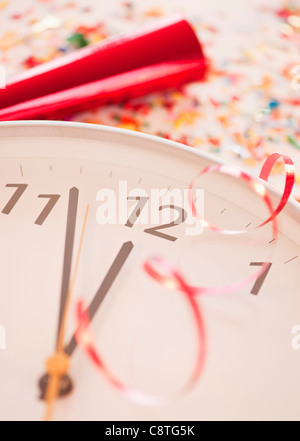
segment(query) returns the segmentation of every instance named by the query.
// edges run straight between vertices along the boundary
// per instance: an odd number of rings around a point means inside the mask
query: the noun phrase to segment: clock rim
[[[209,153],[198,150],[175,141],[144,133],[105,125],[69,121],[41,120],[20,120],[16,121],[6,121],[0,122],[0,138],[9,136],[13,137],[24,136],[42,136],[49,135],[54,136],[73,137],[86,139],[99,140],[99,134],[104,134],[111,138],[121,138],[121,144],[124,143],[123,139],[126,138],[129,142],[130,138],[143,141],[140,148],[145,150],[149,149],[145,144],[160,145],[160,152],[165,153],[169,150],[176,150],[185,154],[191,157],[199,157],[203,159],[211,165],[224,165],[235,168],[248,174],[254,179],[263,184],[267,189],[270,195],[278,201],[281,199],[282,193],[278,188],[255,175],[249,173],[237,165]],[[294,199],[290,197],[283,211],[289,217],[298,223],[300,212],[300,204]],[[106,141],[113,142],[113,139],[106,139]],[[161,148],[166,150],[162,152]]]

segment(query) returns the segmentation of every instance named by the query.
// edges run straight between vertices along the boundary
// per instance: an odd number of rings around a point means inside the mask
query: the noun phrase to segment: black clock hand
[[[56,348],[57,348],[59,341],[59,337],[68,293],[69,289],[71,269],[73,253],[74,238],[75,234],[77,211],[79,191],[76,187],[72,187],[69,192],[69,198],[67,218],[65,241],[64,256],[63,267],[62,280],[60,300],[60,304],[57,335]]]
[[[112,285],[117,277],[123,266],[130,254],[134,246],[132,242],[130,241],[124,243],[115,259],[107,273],[104,279],[89,306],[88,311],[90,320],[92,320],[109,290]],[[72,355],[77,346],[77,342],[74,334],[64,351],[68,356]]]
[[[121,270],[134,246],[132,242],[130,241],[124,243],[111,266],[88,308],[89,315],[91,320],[93,318],[110,288]],[[59,396],[64,396],[70,393],[73,387],[72,381],[68,375],[62,375],[60,383]],[[47,373],[40,378],[39,382],[40,392],[41,390],[40,398],[44,400],[49,378]],[[65,347],[64,352],[69,358],[72,355],[77,346],[77,342],[74,334],[67,346]]]
[[[69,190],[69,196],[66,228],[64,254],[63,263],[62,280],[59,311],[57,335],[55,349],[56,353],[63,349],[62,344],[63,332],[62,328],[68,296],[70,284],[70,279],[74,240],[76,223],[79,191],[75,186]],[[49,385],[49,374],[47,373],[42,376],[39,382],[41,392],[40,399],[46,399],[46,392]],[[71,379],[67,376],[64,376],[64,391],[70,391],[72,387]]]

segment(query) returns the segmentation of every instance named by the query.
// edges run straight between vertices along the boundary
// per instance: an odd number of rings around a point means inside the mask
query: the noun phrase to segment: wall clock
[[[300,239],[299,224],[300,213],[297,203],[290,201],[278,218],[278,237],[273,241],[271,224],[254,230],[268,215],[268,209],[244,182],[229,176],[213,173],[201,177],[197,183],[206,218],[222,228],[250,230],[245,234],[233,237],[199,230],[189,217],[184,193],[194,176],[206,166],[221,163],[214,158],[173,142],[118,129],[73,123],[43,122],[0,123],[0,241],[1,286],[0,293],[0,325],[6,332],[0,355],[0,420],[41,420],[46,410],[43,397],[45,362],[54,351],[57,340],[61,295],[73,270],[87,204],[89,208],[80,259],[65,332],[64,346],[71,359],[69,374],[74,388],[56,402],[53,417],[58,420],[166,420],[299,419],[300,375],[300,353],[292,347],[293,330],[300,321],[299,268]],[[223,285],[251,276],[263,262],[268,262],[267,270],[256,280],[234,293],[199,298],[207,337],[207,355],[202,375],[189,393],[178,396],[163,406],[152,407],[138,405],[125,399],[93,368],[74,338],[74,304],[81,297],[88,306],[97,297],[92,325],[99,350],[112,371],[128,385],[147,394],[171,396],[181,389],[193,371],[198,342],[191,310],[183,296],[158,284],[144,272],[143,263],[148,256],[162,255],[179,268],[191,283],[201,285]],[[167,200],[173,190],[182,192],[182,200]],[[281,195],[265,183],[275,204]],[[160,192],[160,199],[152,200],[154,188]],[[66,249],[72,242],[74,250],[72,255]]]

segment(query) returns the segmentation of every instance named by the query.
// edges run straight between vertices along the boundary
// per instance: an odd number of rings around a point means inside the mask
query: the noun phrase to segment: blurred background
[[[300,1],[266,0],[136,0],[130,1],[112,0],[0,0],[0,64],[5,67],[7,78],[28,69],[112,36],[143,27],[164,17],[180,13],[193,25],[210,65],[206,81],[190,83],[176,90],[167,90],[122,103],[96,108],[69,116],[67,120],[107,125],[146,133],[174,140],[234,163],[257,176],[264,160],[270,153],[277,152],[290,155],[296,166],[296,185],[292,195],[300,202]],[[279,164],[274,171],[271,180],[277,186],[283,186],[283,167]]]

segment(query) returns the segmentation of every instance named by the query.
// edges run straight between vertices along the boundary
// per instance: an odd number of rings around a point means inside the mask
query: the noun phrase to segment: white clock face
[[[279,217],[279,231],[276,243],[272,242],[272,229],[269,225],[242,236],[229,237],[206,231],[196,235],[187,233],[187,221],[158,230],[142,213],[146,208],[146,202],[135,220],[132,216],[119,223],[121,187],[126,182],[125,205],[133,214],[138,201],[127,197],[134,194],[145,198],[154,189],[165,189],[166,194],[173,189],[186,190],[193,177],[207,165],[213,164],[213,159],[171,142],[120,130],[76,124],[50,123],[12,123],[0,125],[0,266],[0,325],[6,332],[6,349],[0,349],[0,420],[43,420],[45,405],[38,383],[45,372],[45,362],[55,351],[65,255],[66,225],[70,199],[78,199],[72,268],[78,246],[87,204],[90,205],[77,278],[72,297],[64,344],[71,360],[70,374],[73,384],[73,391],[56,402],[53,418],[59,420],[157,420],[244,419],[299,419],[300,353],[292,347],[293,329],[300,321],[299,270],[300,236],[298,223],[300,211],[291,201]],[[107,383],[72,339],[75,330],[74,305],[80,297],[88,307],[97,292],[103,298],[91,321],[100,353],[115,375],[131,387],[150,394],[168,396],[180,390],[191,374],[197,354],[197,337],[192,314],[182,294],[167,290],[149,277],[142,268],[143,262],[152,255],[161,255],[178,267],[190,283],[204,286],[228,284],[252,275],[262,262],[269,262],[268,271],[257,281],[232,294],[199,298],[206,328],[208,350],[204,370],[193,390],[161,407],[151,408],[129,402]],[[220,227],[236,229],[251,228],[269,216],[261,200],[239,181],[224,175],[211,174],[198,181],[198,187],[204,189],[205,216]],[[116,223],[101,225],[101,216],[109,212],[104,209],[103,190],[116,194]],[[158,208],[169,204],[163,201],[158,207],[146,200],[149,211],[172,212],[176,218],[185,205],[176,202],[176,207]],[[168,223],[159,219],[158,225]]]

